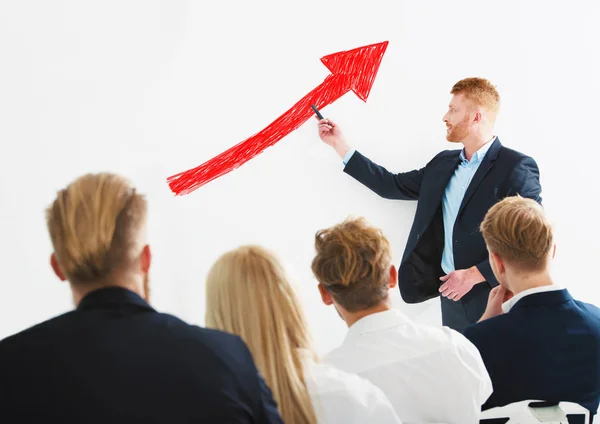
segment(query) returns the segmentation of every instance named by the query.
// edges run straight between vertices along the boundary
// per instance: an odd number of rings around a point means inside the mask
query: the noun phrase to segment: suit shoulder
[[[527,162],[531,162],[532,164],[536,164],[535,159],[531,156],[524,153],[511,148],[507,147],[503,145],[500,149],[498,154],[499,158],[510,161],[512,163]]]
[[[435,155],[427,164],[426,167],[430,166],[435,165],[439,162],[443,162],[450,159],[455,158],[459,155],[461,150],[456,149],[454,150],[444,150]]]
[[[177,325],[182,331],[186,331],[204,340],[230,344],[241,343],[241,338],[238,336],[224,331],[203,327],[193,324],[188,323],[180,318],[170,314],[164,313],[160,313],[158,314],[170,324],[168,325]]]
[[[213,329],[205,328],[197,326],[193,326],[194,329],[200,333],[202,337],[209,341],[221,346],[228,347],[244,347],[244,351],[246,349],[246,345],[239,336],[222,331]]]
[[[250,355],[247,346],[239,336],[215,329],[211,329],[188,323],[170,314],[160,313],[159,315],[167,322],[170,327],[175,327],[181,336],[195,341],[213,351],[218,355],[227,353],[226,357],[241,357]]]
[[[461,151],[461,149],[445,149],[447,150],[443,150],[433,157],[432,161],[439,159],[442,159],[455,157],[459,155]]]
[[[466,328],[463,333],[466,338],[477,345],[481,339],[488,339],[490,334],[494,333],[497,337],[505,331],[510,332],[510,329],[515,321],[515,312],[510,314],[502,314],[471,325]]]
[[[52,332],[52,330],[63,325],[67,322],[74,313],[74,311],[71,311],[55,317],[39,323],[17,332],[1,340],[0,341],[0,351],[9,347],[17,345],[27,340],[34,339],[38,339],[40,335],[48,332]]]
[[[600,333],[600,308],[595,305],[585,302],[575,300],[575,304],[586,314],[587,318],[598,326],[598,330]]]
[[[24,360],[36,352],[44,352],[48,345],[51,345],[54,341],[64,330],[66,323],[68,323],[75,312],[71,311],[29,327],[5,338],[0,341],[0,368],[6,370],[3,365],[13,368],[13,371],[18,368],[18,364],[24,362],[20,361],[14,362],[18,358]]]

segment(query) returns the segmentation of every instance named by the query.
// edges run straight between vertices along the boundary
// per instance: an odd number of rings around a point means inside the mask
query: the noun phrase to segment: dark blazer
[[[345,172],[382,197],[389,199],[418,200],[417,209],[398,272],[399,289],[404,301],[408,303],[418,303],[439,296],[440,278],[444,273],[441,267],[441,261],[444,244],[444,228],[442,212],[442,200],[447,185],[460,161],[460,150],[446,150],[438,154],[423,168],[402,173],[395,174],[374,163],[357,151],[353,155],[344,168]],[[485,308],[490,289],[498,284],[489,264],[488,253],[479,226],[490,207],[505,197],[519,194],[524,197],[532,198],[541,203],[538,165],[532,158],[502,145],[497,137],[493,142],[473,178],[464,196],[453,230],[455,270],[466,269],[476,265],[488,284],[478,284],[460,300],[467,310],[474,302],[477,309]]]
[[[575,300],[565,288],[561,290],[531,294],[517,301],[508,313],[494,317],[468,327],[463,334],[479,349],[493,384],[494,391],[482,408],[486,409],[524,400],[536,399],[554,402],[565,401],[577,403],[596,414],[600,398],[600,309],[595,306]]]
[[[26,422],[93,423],[282,423],[269,390],[259,375],[249,351],[239,337],[190,325],[173,316],[157,312],[135,293],[116,287],[97,290],[86,296],[75,310],[35,326],[0,342],[0,423]]]

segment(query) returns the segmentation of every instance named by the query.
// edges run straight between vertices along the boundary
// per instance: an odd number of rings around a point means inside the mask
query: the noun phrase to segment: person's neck
[[[78,283],[70,283],[71,286],[73,302],[76,308],[83,298],[89,294],[97,290],[113,287],[118,287],[129,290],[139,295],[140,297],[145,298],[146,294],[142,283],[138,282],[139,278],[124,278],[120,279],[112,278],[101,281]]]
[[[341,314],[348,327],[350,327],[355,323],[361,319],[369,315],[390,310],[393,308],[390,301],[387,299],[374,306],[367,309],[355,312],[349,312],[345,311],[341,312]]]
[[[512,293],[516,295],[526,290],[545,286],[549,286],[554,284],[551,276],[547,269],[543,271],[535,273],[515,273],[512,275],[507,275],[507,285]]]
[[[494,137],[492,130],[484,132],[486,133],[477,134],[472,137],[468,138],[463,141],[465,156],[468,161],[470,161],[473,155],[487,143],[491,141]]]

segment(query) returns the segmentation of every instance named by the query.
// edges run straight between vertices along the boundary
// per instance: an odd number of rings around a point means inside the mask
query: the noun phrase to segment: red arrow
[[[291,132],[295,130],[314,115],[310,105],[314,104],[317,108],[324,108],[351,90],[362,100],[366,102],[384,54],[388,45],[388,41],[379,43],[365,46],[346,51],[338,52],[322,57],[321,61],[331,72],[322,83],[306,95],[291,108],[265,128],[259,132],[199,166],[172,176],[167,179],[170,189],[177,195],[188,194],[203,185],[235,169],[276,143]]]

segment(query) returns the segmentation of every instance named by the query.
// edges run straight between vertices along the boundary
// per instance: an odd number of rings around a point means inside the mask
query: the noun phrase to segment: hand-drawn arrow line
[[[320,85],[310,92],[264,129],[197,167],[174,175],[167,179],[170,189],[177,195],[182,195],[190,193],[205,184],[237,168],[279,141],[291,132],[295,130],[312,117],[314,113],[311,108],[312,103],[318,108],[322,108],[332,103],[351,90],[362,100],[366,102],[379,68],[380,64],[389,42],[387,41],[336,53],[322,57],[321,61],[331,72]]]

